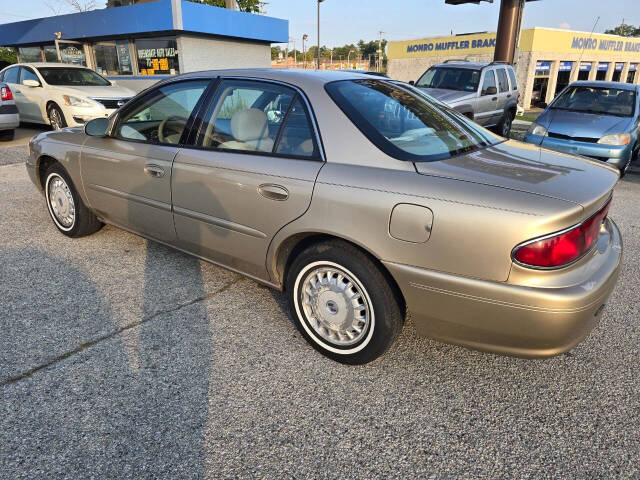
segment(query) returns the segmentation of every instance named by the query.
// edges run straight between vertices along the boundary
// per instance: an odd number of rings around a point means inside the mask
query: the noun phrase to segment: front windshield
[[[476,92],[478,88],[481,71],[467,68],[443,67],[431,67],[416,83],[417,87],[435,88],[471,92]]]
[[[58,86],[108,86],[112,84],[103,77],[89,69],[81,68],[57,67],[42,67],[39,71],[47,84]]]
[[[392,82],[377,80],[348,80],[328,83],[325,87],[332,98],[351,120],[376,146],[389,155],[402,160],[421,161],[438,160],[448,158],[499,143],[503,139],[476,124],[459,113],[440,104],[430,101],[428,96],[419,94]]]
[[[603,87],[585,86],[578,86],[570,87],[551,104],[550,108],[554,109],[588,113],[611,115],[629,117],[634,115],[636,99],[634,91],[624,89]]]

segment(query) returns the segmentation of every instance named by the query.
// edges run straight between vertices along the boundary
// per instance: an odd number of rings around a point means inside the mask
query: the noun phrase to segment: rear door
[[[221,81],[209,106],[203,112],[201,125],[194,133],[191,144],[178,153],[173,166],[172,185],[174,220],[179,244],[184,248],[210,260],[258,278],[268,279],[265,263],[267,250],[271,240],[278,230],[304,213],[309,206],[316,178],[323,164],[320,140],[308,104],[302,92],[295,88],[276,82],[227,78]]]
[[[477,109],[473,119],[482,126],[491,126],[497,124],[500,111],[498,105],[497,80],[493,69],[485,69],[480,84],[480,95],[477,102]]]
[[[498,121],[499,121],[508,105],[509,101],[512,96],[512,93],[510,89],[509,84],[506,68],[502,67],[496,69],[496,73],[498,82],[498,106],[499,114]]]
[[[92,208],[103,218],[112,223],[162,241],[174,242],[176,237],[171,209],[171,167],[190,117],[210,84],[210,80],[194,79],[169,84],[157,88],[127,105],[118,115],[110,136],[104,138],[88,137],[82,152],[82,176],[86,194]]]

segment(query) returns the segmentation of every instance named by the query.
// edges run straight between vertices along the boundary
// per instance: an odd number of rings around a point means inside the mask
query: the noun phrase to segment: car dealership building
[[[288,21],[275,18],[205,5],[184,0],[147,0],[131,5],[23,21],[0,25],[0,46],[16,48],[20,62],[61,62],[87,66],[127,87],[139,90],[169,75],[208,69],[259,67],[269,68],[271,64],[271,43],[288,42]]]
[[[640,84],[640,39],[636,38],[537,27],[521,31],[515,65],[521,94],[520,105],[526,109],[541,103],[548,103],[568,84],[577,80],[595,80],[618,81]],[[391,77],[406,81],[418,79],[430,65],[456,59],[474,61],[493,61],[496,33],[475,33],[402,41],[390,42],[388,49],[388,72]]]

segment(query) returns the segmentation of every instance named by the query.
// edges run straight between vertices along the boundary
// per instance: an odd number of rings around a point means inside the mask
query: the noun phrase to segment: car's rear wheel
[[[47,109],[47,112],[50,124],[53,130],[58,130],[66,127],[67,123],[63,113],[58,106],[54,104],[50,104]]]
[[[84,205],[67,173],[60,164],[52,164],[45,173],[45,197],[49,213],[55,225],[62,234],[71,237],[79,237],[91,234],[99,230],[103,225],[91,211]]]
[[[6,130],[4,131],[0,131],[0,140],[5,141],[10,141],[14,139],[15,137],[15,130]]]
[[[512,110],[507,110],[504,114],[501,120],[496,129],[496,132],[503,137],[508,138],[512,129],[513,121],[515,114]]]
[[[403,314],[392,287],[380,268],[369,256],[350,244],[337,240],[332,240],[308,247],[295,258],[287,274],[286,289],[291,313],[300,332],[311,345],[326,356],[343,363],[360,364],[370,362],[385,352],[400,333],[403,325]]]

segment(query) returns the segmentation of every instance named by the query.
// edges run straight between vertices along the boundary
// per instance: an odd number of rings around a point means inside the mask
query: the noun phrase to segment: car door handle
[[[289,193],[287,189],[282,186],[273,184],[262,184],[257,189],[260,194],[264,197],[268,199],[279,201],[283,201],[288,199]]]
[[[165,174],[165,170],[161,167],[157,165],[153,164],[147,164],[144,168],[144,172],[149,175],[156,178],[160,178],[164,176]]]
[[[493,101],[497,101],[497,97],[494,97],[490,100]]]
[[[511,98],[512,96],[513,95],[509,94],[508,93],[507,98]]]

